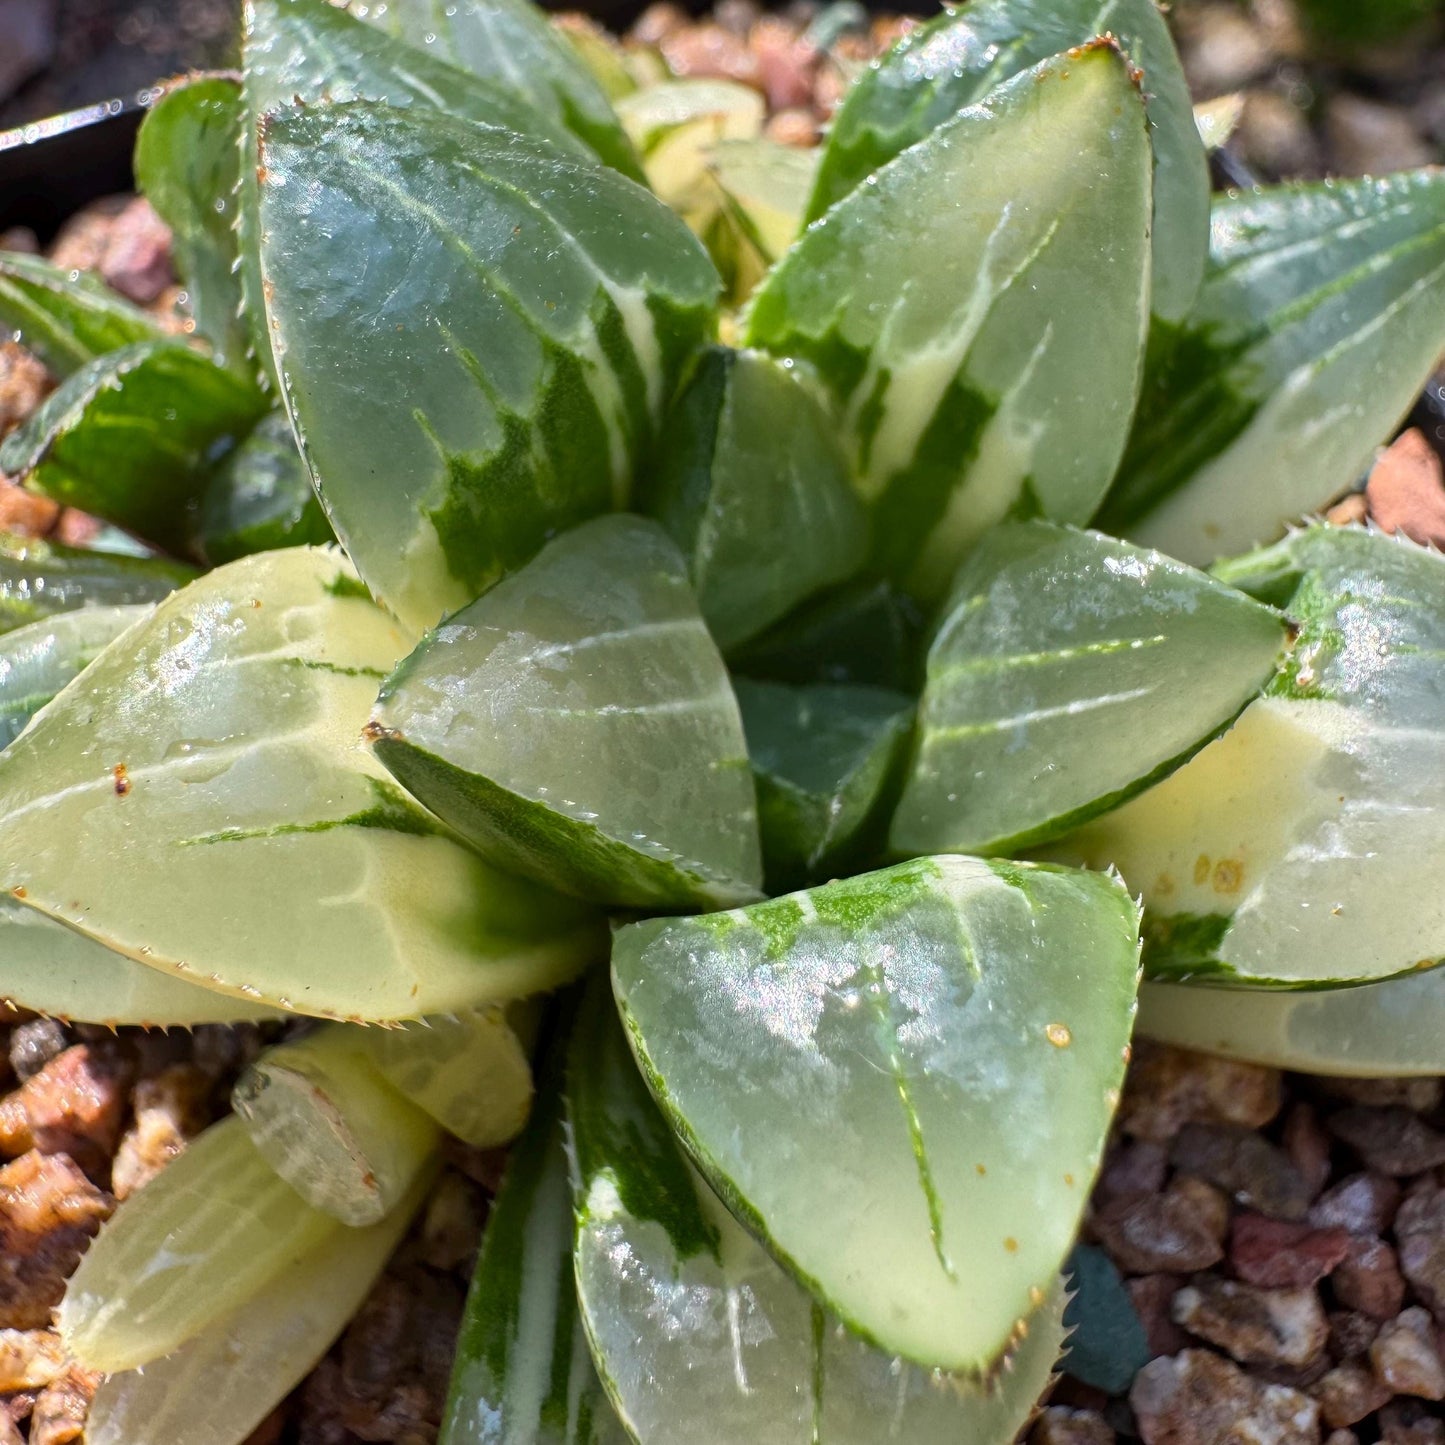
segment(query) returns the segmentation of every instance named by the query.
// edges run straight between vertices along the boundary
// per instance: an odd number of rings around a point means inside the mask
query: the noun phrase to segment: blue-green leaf
[[[1100,35],[1112,34],[1143,73],[1154,158],[1154,207],[1151,306],[1156,318],[1176,322],[1187,312],[1200,286],[1207,251],[1209,183],[1204,149],[1198,135],[1185,78],[1167,26],[1155,0],[976,0],[945,11],[903,38],[881,61],[862,72],[831,124],[807,217],[815,219],[889,160],[1014,75],[1055,54],[1081,46]]]
[[[806,231],[754,296],[745,331],[749,343],[814,366],[842,412],[842,431],[861,494],[875,506],[875,552],[883,569],[924,600],[939,598],[966,550],[990,525],[1015,512],[1083,523],[1096,509],[1122,452],[1136,395],[1147,315],[1150,152],[1143,105],[1128,63],[1104,42],[1018,75],[902,153]]]
[[[696,241],[656,199],[609,169],[579,162],[550,146],[425,110],[355,103],[287,109],[268,117],[263,136],[262,249],[273,338],[292,420],[331,522],[368,584],[402,620],[423,631],[527,560],[552,533],[626,502],[635,465],[653,443],[658,418],[683,365],[710,329],[718,277]],[[367,265],[338,270],[335,237],[342,233]]]
[[[1198,565],[1274,538],[1288,522],[1327,503],[1365,471],[1376,447],[1413,402],[1445,345],[1445,171],[1422,171],[1390,177],[1295,185],[1218,198],[1214,209],[1209,267],[1198,303],[1177,334],[1156,338],[1139,412],[1117,482],[1098,517],[1099,526]]]

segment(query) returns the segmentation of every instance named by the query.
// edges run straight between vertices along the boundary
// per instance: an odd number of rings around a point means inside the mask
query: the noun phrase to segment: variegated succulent
[[[0,554],[0,994],[34,1011],[121,1025],[308,1019],[240,1081],[227,1119],[117,1214],[75,1275],[59,1321],[71,1351],[106,1372],[89,1427],[95,1445],[239,1443],[340,1332],[427,1190],[444,1130],[480,1146],[518,1140],[483,1243],[443,1432],[446,1444],[1012,1441],[1055,1369],[1065,1333],[1063,1270],[1118,1101],[1143,973],[1141,1028],[1162,1038],[1319,1072],[1445,1072],[1445,911],[1434,878],[1445,850],[1445,559],[1406,540],[1301,518],[1352,484],[1445,348],[1445,176],[1436,172],[1210,197],[1204,145],[1154,0],[975,0],[914,30],[854,84],[817,152],[762,140],[759,97],[729,83],[659,79],[636,56],[553,29],[528,0],[247,1],[242,72],[177,82],[143,124],[136,173],[174,233],[192,324],[176,335],[95,284],[22,256],[0,256],[0,313],[62,380],[52,398],[0,448],[0,467],[110,526],[90,551],[14,542]]]

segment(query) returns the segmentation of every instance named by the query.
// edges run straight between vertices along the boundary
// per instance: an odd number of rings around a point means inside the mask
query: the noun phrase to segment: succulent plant
[[[1436,172],[1213,198],[1177,58],[1153,1],[981,0],[918,28],[855,85],[817,155],[763,141],[758,99],[741,87],[638,76],[595,35],[575,47],[524,0],[397,0],[348,12],[319,0],[248,0],[242,74],[178,81],[142,126],[137,174],[173,231],[192,313],[179,336],[95,285],[24,257],[0,257],[0,312],[61,378],[57,392],[0,449],[0,466],[131,536],[128,553],[15,544],[0,552],[0,995],[35,1011],[121,1025],[292,1019],[298,1027],[239,1082],[228,1118],[115,1216],[74,1278],[60,1317],[68,1347],[103,1371],[89,1438],[128,1445],[238,1443],[339,1333],[427,1190],[443,1129],[479,1146],[516,1142],[467,1306],[445,1442],[1012,1441],[1059,1360],[1068,1256],[1119,1096],[1143,969],[1142,1028],[1166,1039],[1322,1072],[1445,1070],[1445,923],[1433,877],[1442,853],[1445,558],[1400,539],[1300,518],[1353,483],[1445,347],[1445,177]]]

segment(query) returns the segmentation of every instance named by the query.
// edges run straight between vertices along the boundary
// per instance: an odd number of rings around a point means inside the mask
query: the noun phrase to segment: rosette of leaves
[[[4,552],[0,780],[0,992],[19,1007],[100,1022],[177,1025],[282,1017],[298,1031],[240,1084],[236,1114],[118,1214],[75,1281],[61,1320],[76,1356],[114,1374],[97,1399],[97,1440],[238,1443],[337,1333],[423,1193],[442,1131],[492,1146],[524,1129],[482,1244],[443,1439],[466,1442],[1013,1440],[1060,1353],[1063,1271],[1118,1098],[1144,964],[1143,1026],[1168,1038],[1318,1069],[1441,1070],[1441,904],[1441,558],[1369,531],[1284,528],[1351,480],[1445,343],[1445,182],[1435,173],[1210,201],[1177,59],[1153,6],[982,0],[911,35],[852,92],[818,157],[784,164],[758,142],[756,98],[593,69],[525,0],[399,0],[347,12],[318,0],[249,0],[240,77],[198,77],[173,89],[143,127],[138,174],[175,234],[195,326],[176,335],[94,286],[19,257],[0,261],[0,310],[62,378],[54,399],[7,443],[0,466],[136,535],[150,556]],[[1274,546],[1200,572],[1218,553],[1285,534]],[[556,1009],[525,1002],[592,972]]]

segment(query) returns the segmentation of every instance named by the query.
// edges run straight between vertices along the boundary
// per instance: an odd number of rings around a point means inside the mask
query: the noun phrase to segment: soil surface
[[[1372,1445],[1445,1445],[1445,1079],[1329,1081],[1139,1044],[1084,1234],[1080,1323],[1065,1371],[1029,1435],[1029,1445]],[[0,1445],[77,1442],[95,1379],[68,1360],[48,1324],[67,1277],[104,1219],[225,1110],[231,1082],[276,1030],[213,1027],[169,1034],[105,1030],[13,1015],[0,1023]],[[1220,168],[1220,182],[1399,168],[1440,159],[1445,139],[1445,28],[1438,5],[1405,38],[1371,45],[1326,40],[1307,17],[1332,1],[1179,3],[1173,15],[1196,99],[1241,95],[1240,123]],[[315,1372],[254,1435],[249,1445],[427,1445],[435,1439],[467,1279],[504,1156],[456,1147],[424,1212],[356,1320]],[[0,0],[0,126],[145,84],[166,72],[222,59],[234,12],[230,0]],[[648,9],[630,33],[680,74],[738,78],[766,94],[775,139],[813,145],[851,75],[910,22],[800,6],[765,17],[747,0],[728,0],[699,22],[668,4]],[[1445,546],[1445,378],[1435,379],[1403,434],[1354,493],[1319,501],[1335,521],[1364,520]],[[50,250],[60,264],[95,270],[119,291],[181,325],[165,230],[144,203],[120,196],[75,217]],[[95,524],[0,481],[0,528],[84,542]],[[0,436],[33,411],[54,384],[33,356],[0,342]],[[5,246],[32,249],[35,238],[19,231],[0,237]],[[27,23],[34,60],[19,67]]]

